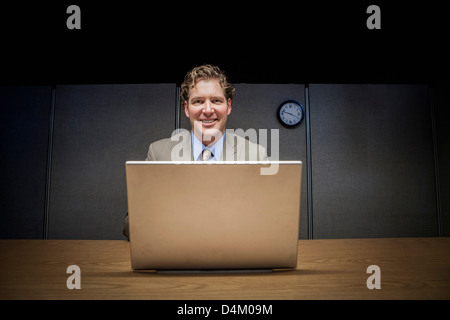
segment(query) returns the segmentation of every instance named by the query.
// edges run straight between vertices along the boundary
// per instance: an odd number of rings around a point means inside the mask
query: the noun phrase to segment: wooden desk
[[[206,299],[257,299],[426,299],[450,299],[450,238],[402,238],[392,239],[299,240],[299,261],[298,270],[260,274],[235,274],[165,275],[152,273],[132,272],[130,264],[129,243],[125,241],[81,240],[0,240],[0,299]],[[381,289],[369,290],[365,284],[369,276],[366,272],[369,265],[379,265],[381,272]],[[66,272],[68,265],[78,265],[81,270],[81,289],[68,289],[65,282],[69,276]]]

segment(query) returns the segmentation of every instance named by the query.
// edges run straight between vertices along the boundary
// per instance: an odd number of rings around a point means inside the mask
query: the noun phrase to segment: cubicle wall
[[[435,158],[437,171],[436,173],[437,177],[436,182],[438,186],[439,211],[440,231],[443,236],[450,236],[450,119],[449,114],[450,102],[450,96],[447,84],[441,83],[443,84],[435,85],[431,91],[432,110],[434,114],[435,137],[437,147],[435,151]]]
[[[270,130],[279,130],[280,160],[302,160],[303,168],[300,238],[407,237],[448,235],[448,206],[440,206],[448,184],[448,175],[438,176],[439,168],[447,158],[438,146],[448,144],[438,137],[449,132],[441,122],[436,131],[428,85],[309,84],[305,86],[290,84],[236,84],[237,92],[227,128],[249,130],[267,129],[270,142]],[[189,124],[183,112],[177,112],[176,84],[130,84],[126,85],[73,85],[29,87],[0,87],[2,153],[1,167],[3,179],[1,200],[2,208],[0,238],[103,239],[124,239],[121,233],[126,210],[125,160],[143,160],[150,142],[170,135],[177,125],[187,128]],[[306,120],[295,129],[286,129],[277,122],[276,110],[284,100],[298,100],[306,109]],[[444,164],[442,172],[449,173]]]
[[[50,125],[51,96],[52,91],[50,86],[26,86],[22,87],[2,86],[0,90],[0,134],[1,148],[0,155],[1,189],[0,238],[42,238],[44,231],[44,216],[46,201],[46,191],[49,129]]]
[[[310,90],[313,208],[314,219],[313,224],[314,236],[318,238],[369,237],[399,237],[436,236],[438,232],[432,126],[428,87],[420,85],[341,85],[311,84]]]
[[[120,239],[122,226],[127,209],[125,171],[125,161],[130,160],[145,160],[149,141],[164,138],[174,130],[176,88],[175,84],[152,84],[150,85],[95,85],[57,86],[56,88],[50,194],[48,218],[48,237],[54,239],[68,238],[73,239]]]

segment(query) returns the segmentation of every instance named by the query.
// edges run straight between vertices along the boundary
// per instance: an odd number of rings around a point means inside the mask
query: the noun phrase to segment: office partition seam
[[[441,208],[440,191],[439,168],[438,150],[437,139],[436,116],[433,101],[432,89],[429,86],[429,99],[431,115],[432,138],[433,148],[434,165],[435,183],[436,196],[437,216],[437,220],[438,236],[441,237],[442,235],[442,217]]]
[[[176,130],[180,129],[181,115],[181,108],[180,95],[181,89],[178,85],[176,88],[175,107],[175,130]]]
[[[47,158],[46,179],[45,184],[46,186],[45,191],[44,210],[43,233],[43,238],[48,239],[49,218],[50,198],[50,191],[51,177],[52,163],[53,143],[54,125],[55,109],[56,91],[56,87],[52,85],[51,94],[51,105],[49,119],[50,117],[49,126],[48,139]]]
[[[307,163],[306,167],[307,171],[307,207],[308,235],[308,239],[313,239],[313,219],[312,186],[312,164],[311,141],[311,131],[310,112],[309,89],[309,85],[305,83],[305,110],[306,132],[306,155],[307,159],[306,163]]]

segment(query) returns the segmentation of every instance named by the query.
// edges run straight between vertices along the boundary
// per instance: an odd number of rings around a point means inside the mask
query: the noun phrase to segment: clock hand
[[[282,113],[286,113],[293,116],[297,118],[299,118],[299,116],[293,114],[286,111],[282,111]]]

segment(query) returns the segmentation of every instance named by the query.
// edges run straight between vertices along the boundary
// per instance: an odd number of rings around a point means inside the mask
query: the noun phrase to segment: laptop
[[[254,162],[191,162],[127,161],[126,172],[130,241],[131,264],[133,270],[187,270],[264,270],[296,268],[299,230],[300,204],[302,165],[300,161]],[[262,174],[263,170],[267,170],[277,165],[276,174]]]

